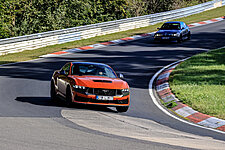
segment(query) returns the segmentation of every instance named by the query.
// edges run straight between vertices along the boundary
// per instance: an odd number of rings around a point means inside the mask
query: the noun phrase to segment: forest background
[[[0,0],[0,39],[24,35],[43,32],[67,28],[78,26],[91,24],[115,20],[139,16],[151,14],[186,7],[198,4],[205,2],[210,0]]]

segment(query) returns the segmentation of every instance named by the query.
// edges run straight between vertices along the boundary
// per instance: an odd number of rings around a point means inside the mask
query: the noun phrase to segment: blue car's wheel
[[[178,43],[181,43],[183,40],[183,38],[181,34],[180,36],[177,40]]]
[[[189,41],[191,38],[191,33],[189,31],[187,38]]]

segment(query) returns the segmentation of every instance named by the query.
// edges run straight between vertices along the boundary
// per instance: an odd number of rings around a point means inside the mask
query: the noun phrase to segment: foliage
[[[60,29],[96,23],[121,19],[131,17],[145,15],[178,8],[179,7],[183,7],[186,5],[196,4],[206,0],[184,0],[180,1],[176,0],[47,0],[0,0],[0,38],[5,38],[35,33],[43,32]]]
[[[14,53],[1,56],[0,57],[0,64],[3,64],[15,62],[19,62],[38,58],[42,55],[49,54],[55,52],[61,51],[67,49],[71,49],[88,45],[90,45],[98,43],[110,41],[114,40],[131,36],[138,35],[155,31],[157,27],[161,27],[162,23],[157,23],[159,24],[151,25],[149,26],[131,30],[109,34],[101,36],[97,36],[92,38],[86,39],[60,44],[44,47],[30,51],[30,50],[25,51],[18,53]],[[216,18],[221,16],[221,12],[225,12],[225,6],[222,7],[206,11],[199,14],[192,15],[187,17],[181,18],[179,20],[187,23],[188,24],[195,22],[198,22],[211,19]],[[223,60],[225,59],[220,59]]]

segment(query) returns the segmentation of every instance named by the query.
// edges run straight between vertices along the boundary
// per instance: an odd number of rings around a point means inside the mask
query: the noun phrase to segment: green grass
[[[213,50],[209,52],[200,54],[192,57],[179,65],[172,73],[170,77],[170,81],[169,81],[172,91],[178,98],[180,100],[194,109],[200,112],[220,118],[225,120],[225,58],[225,48],[221,49]]]
[[[71,42],[67,43],[50,46],[45,47],[30,51],[24,51],[19,53],[9,54],[2,56],[0,56],[0,64],[3,64],[13,62],[17,62],[29,60],[37,58],[42,55],[67,49],[75,48],[87,45],[99,43],[122,38],[135,35],[151,32],[155,31],[157,27],[159,27],[163,24],[161,23],[154,25],[137,29],[131,30],[126,31],[112,34],[101,36],[96,37],[88,39]],[[198,14],[183,18],[182,18],[178,20],[183,21],[188,24],[200,21],[202,21],[214,18],[219,17],[225,12],[225,6],[215,9],[211,10]]]

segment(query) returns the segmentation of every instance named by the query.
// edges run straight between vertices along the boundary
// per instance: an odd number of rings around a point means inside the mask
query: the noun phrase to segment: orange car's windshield
[[[112,69],[108,67],[103,65],[87,64],[73,64],[71,72],[72,75],[76,75],[83,76],[81,75],[92,76],[99,76],[113,78],[117,78],[117,77]]]

